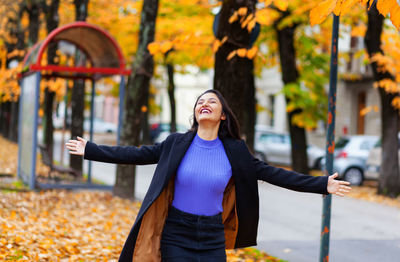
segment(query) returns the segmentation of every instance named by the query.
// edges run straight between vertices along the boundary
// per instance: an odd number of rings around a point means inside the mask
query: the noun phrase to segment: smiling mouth
[[[200,114],[204,114],[202,113],[206,114],[210,114],[211,112],[211,110],[204,108],[205,109],[201,109]]]

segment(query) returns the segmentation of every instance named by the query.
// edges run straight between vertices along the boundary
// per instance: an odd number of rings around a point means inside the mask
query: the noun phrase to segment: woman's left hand
[[[337,176],[338,178],[338,173],[334,173],[333,175],[329,176],[328,181],[327,187],[327,191],[331,194],[334,194],[339,196],[343,196],[351,190],[351,187],[349,187],[350,183],[346,181],[336,180],[335,179]]]

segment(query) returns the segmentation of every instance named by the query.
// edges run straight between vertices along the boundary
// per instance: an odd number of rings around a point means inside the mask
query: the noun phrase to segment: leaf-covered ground
[[[0,261],[116,261],[139,209],[140,203],[113,197],[111,193],[103,192],[91,192],[87,191],[75,192],[55,190],[40,192],[0,192]],[[227,251],[228,261],[282,261],[252,248],[231,251]]]

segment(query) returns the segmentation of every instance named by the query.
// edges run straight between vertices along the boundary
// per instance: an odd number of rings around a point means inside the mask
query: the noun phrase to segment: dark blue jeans
[[[213,216],[202,216],[186,213],[171,206],[164,227],[161,240],[161,254],[163,262],[226,262],[225,244],[224,227],[221,214]]]

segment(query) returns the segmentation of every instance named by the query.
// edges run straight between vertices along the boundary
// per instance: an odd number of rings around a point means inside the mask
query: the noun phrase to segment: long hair
[[[195,109],[199,99],[206,93],[212,93],[216,95],[221,103],[222,107],[222,112],[226,118],[225,120],[221,120],[218,132],[218,136],[221,138],[226,137],[230,137],[236,139],[241,139],[240,132],[240,128],[236,117],[225,99],[219,91],[212,89],[210,89],[201,94],[196,100],[193,110],[193,122],[190,131],[197,132],[199,125],[195,116]]]

